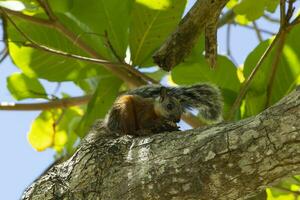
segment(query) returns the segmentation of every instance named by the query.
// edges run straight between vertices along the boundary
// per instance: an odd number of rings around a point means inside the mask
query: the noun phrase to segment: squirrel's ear
[[[159,101],[161,102],[165,101],[164,100],[167,96],[167,89],[165,87],[161,87],[160,94],[160,96]]]

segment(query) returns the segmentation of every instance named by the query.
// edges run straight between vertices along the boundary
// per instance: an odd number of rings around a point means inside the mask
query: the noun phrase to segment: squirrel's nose
[[[181,117],[182,116],[173,116],[173,122],[174,122],[178,123],[180,121]]]
[[[180,118],[176,118],[178,119],[175,119],[175,121],[177,124],[180,120]]]

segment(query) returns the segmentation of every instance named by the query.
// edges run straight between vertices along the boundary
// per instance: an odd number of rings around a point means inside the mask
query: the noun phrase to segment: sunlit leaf
[[[59,114],[61,114],[56,111],[43,111],[34,121],[31,125],[31,126],[30,130],[28,134],[28,138],[29,142],[35,150],[40,151],[42,151],[54,145],[55,133],[55,125],[56,120],[59,116]]]
[[[151,0],[136,0],[136,3],[138,3],[146,6],[152,9],[161,10],[165,10],[169,8],[171,4],[171,0],[159,0],[155,1]]]
[[[11,0],[9,1],[5,1],[1,0],[0,3],[0,7],[2,7],[12,10],[17,11],[21,11],[25,10],[26,7],[24,3],[20,1]]]
[[[144,0],[140,0],[135,2],[132,13],[132,19],[130,27],[129,44],[130,42],[131,59],[134,65],[143,66],[153,66],[152,55],[160,46],[174,29],[177,25],[182,15],[184,8],[186,4],[186,0],[160,0],[154,1]],[[153,7],[156,7],[160,5],[165,9],[153,9]]]
[[[81,111],[74,107],[66,110],[56,109],[43,111],[33,122],[29,131],[28,136],[29,143],[33,146],[32,147],[38,151],[42,151],[46,149],[51,147],[59,152],[63,149],[65,144],[67,143],[69,132],[74,131],[70,129],[69,124],[72,120],[77,118],[81,116]]]
[[[248,20],[252,21],[257,19],[263,15],[265,10],[269,11],[270,12],[274,12],[277,6],[278,6],[279,0],[261,0],[257,1],[249,0],[242,0],[241,2],[233,7],[234,12],[240,15],[244,15]]]
[[[38,79],[29,77],[24,74],[20,73],[15,73],[7,77],[7,87],[9,90],[11,94],[15,99],[20,100],[28,98],[46,98],[47,96],[46,92],[45,90],[41,84]]]

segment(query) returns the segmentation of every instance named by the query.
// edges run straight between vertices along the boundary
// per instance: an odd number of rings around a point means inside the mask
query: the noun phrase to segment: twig
[[[278,42],[278,44],[276,52],[274,56],[274,60],[272,64],[271,72],[269,80],[267,86],[267,97],[266,101],[265,108],[269,107],[272,94],[275,77],[282,53],[285,41],[286,35],[286,34],[287,33],[283,32],[281,37],[280,38]]]
[[[8,55],[8,53],[9,55],[8,50],[6,46],[1,50],[0,55],[0,63],[2,63],[2,62]]]
[[[263,40],[260,30],[258,27],[257,23],[254,21],[252,22],[253,26],[253,27],[256,33],[257,37],[259,41],[260,42],[264,41]]]
[[[104,35],[104,36],[106,43],[107,46],[111,51],[117,60],[121,63],[125,62],[124,61],[117,53],[109,39],[108,33],[107,30],[105,30]]]
[[[218,28],[219,28],[227,24],[227,23],[229,24],[233,21],[234,21],[235,14],[233,10],[232,9],[228,11],[223,15],[222,16],[219,20],[218,23]]]
[[[287,0],[280,0],[280,27],[284,27],[286,23],[285,18],[286,20],[286,15],[285,11],[286,7],[285,6],[285,1]]]
[[[47,15],[51,21],[57,21],[58,18],[57,18],[52,10],[49,5],[47,0],[37,0],[41,7],[43,7],[44,10]]]
[[[227,50],[226,51],[228,52],[226,52],[229,57],[234,63],[237,67],[238,65],[238,64],[232,54],[231,51],[230,45],[231,41],[231,36],[230,38],[231,34],[231,25],[233,24],[228,24],[227,28],[226,39],[226,46]]]
[[[38,24],[55,29],[61,33],[69,40],[73,42],[76,41],[75,45],[80,48],[82,49],[94,58],[101,59],[105,59],[101,55],[85,43],[72,32],[67,29],[64,25],[60,23],[53,13],[49,5],[45,5],[43,4],[48,4],[45,0],[41,0],[40,3],[44,5],[41,7],[48,10],[46,13],[49,17],[51,14],[51,20],[41,20],[38,18],[32,17],[22,14],[18,12],[6,12],[7,9],[5,9],[1,8],[1,12],[8,16],[7,14],[11,14],[34,23]],[[124,81],[129,84],[130,87],[135,87],[143,85],[147,82],[142,80],[145,75],[137,71],[136,74],[138,74],[141,76],[135,76],[131,74],[128,72],[124,71],[124,68],[111,67],[113,66],[104,64],[103,67],[105,68]],[[135,70],[134,67],[133,70]]]
[[[276,35],[277,34],[268,30],[262,29],[260,27],[259,31],[262,33],[268,34],[274,36],[272,35]],[[254,27],[252,26],[246,25],[236,24],[239,25],[241,27],[250,29],[254,30]]]
[[[258,70],[261,66],[263,62],[269,54],[270,52],[273,48],[279,38],[280,36],[281,38],[281,32],[279,31],[275,38],[265,51],[259,60],[256,65],[253,69],[250,74],[247,78],[243,86],[240,91],[240,92],[233,105],[230,111],[228,116],[228,120],[231,120],[239,107],[241,102],[248,90],[251,82]]]
[[[88,103],[92,96],[91,95],[87,95],[87,96],[74,97],[61,99],[57,100],[49,101],[50,102],[24,104],[0,102],[0,110],[7,110],[22,111],[26,111],[45,110],[57,108],[65,108],[73,106],[76,106]]]
[[[47,27],[52,28],[54,27],[53,22],[51,22],[48,20],[40,18],[34,17],[27,15],[23,14],[23,13],[11,10],[1,7],[0,13],[3,14],[5,13],[11,15],[18,17],[22,19],[30,22],[35,24]]]
[[[266,14],[262,16],[262,17],[270,22],[275,23],[280,23],[280,20],[278,19],[273,18],[270,16]]]

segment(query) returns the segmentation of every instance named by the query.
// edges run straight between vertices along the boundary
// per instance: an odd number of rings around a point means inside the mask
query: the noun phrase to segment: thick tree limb
[[[201,33],[207,28],[207,24],[208,25],[216,24],[213,27],[217,28],[216,21],[215,19],[218,18],[219,14],[221,10],[229,0],[198,0],[195,4],[182,20],[175,31],[166,41],[161,47],[153,56],[154,62],[159,66],[165,70],[169,71],[175,66],[181,62],[190,52],[194,46]],[[210,50],[216,48],[216,43],[215,45],[209,44],[213,46],[209,50],[213,52],[216,50]],[[208,33],[215,37],[214,29],[212,33]],[[211,26],[206,31],[212,31]],[[214,41],[213,37],[211,40]]]
[[[101,126],[93,128],[76,153],[67,161],[52,168],[25,191],[23,198],[27,200],[40,199],[139,199],[178,199],[183,200],[190,199],[248,199],[255,195],[267,186],[271,185],[284,177],[300,173],[300,87],[292,93],[277,104],[257,116],[234,123],[223,123],[213,126],[181,132],[163,133],[149,137],[131,138],[127,136],[116,138],[109,136]]]

